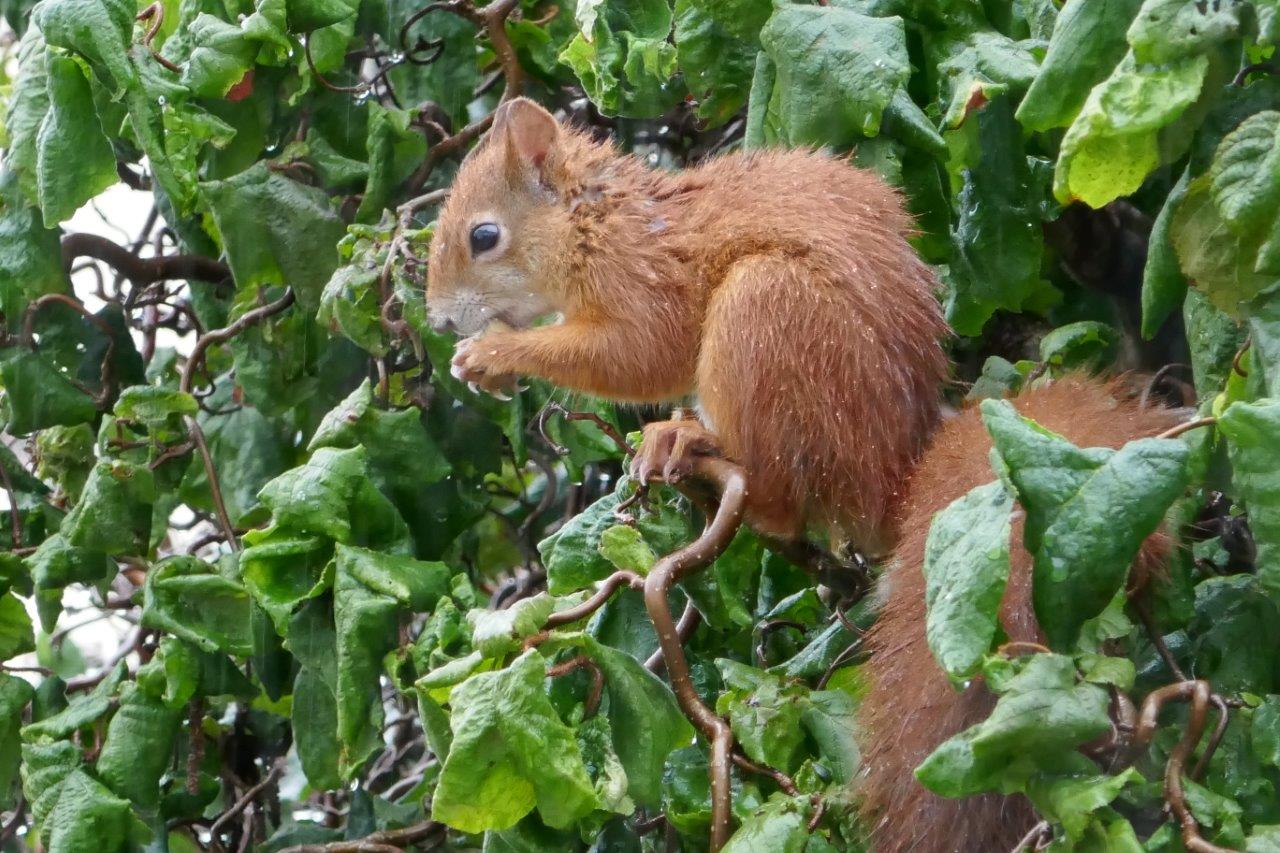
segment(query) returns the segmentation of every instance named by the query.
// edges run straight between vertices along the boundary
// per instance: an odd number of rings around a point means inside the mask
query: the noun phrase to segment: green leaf
[[[1233,482],[1247,508],[1250,527],[1257,550],[1256,566],[1259,583],[1275,600],[1280,600],[1280,470],[1276,463],[1280,449],[1280,401],[1265,400],[1254,403],[1235,402],[1219,418],[1218,427],[1226,438],[1233,471]]]
[[[1107,364],[1113,356],[1117,343],[1117,335],[1111,327],[1098,321],[1080,321],[1059,327],[1046,334],[1040,341],[1040,361],[1056,368],[1097,369]]]
[[[410,175],[426,153],[427,145],[420,131],[411,124],[411,113],[405,110],[384,107],[372,100],[369,104],[368,133],[366,144],[368,168],[368,177],[364,194],[356,213],[356,220],[362,222],[375,222],[379,220],[400,183]]]
[[[247,656],[253,651],[250,631],[250,599],[243,585],[219,572],[214,566],[192,557],[175,556],[162,560],[147,572],[142,620],[143,625],[165,631],[194,644],[206,652],[220,651],[237,656]]]
[[[59,233],[56,229],[45,229],[38,209],[28,204],[18,187],[18,177],[7,167],[0,171],[0,307],[12,329],[16,328],[29,302],[47,293],[66,292],[68,285],[62,268]],[[14,414],[14,401],[10,401],[10,433],[17,434],[19,426],[26,432],[45,426],[44,418],[91,419],[94,413],[81,414],[93,405],[86,395],[74,396],[59,374],[47,388],[31,371],[39,371],[40,365],[22,365],[22,355],[0,360],[0,382],[9,388],[16,371],[41,392],[36,394],[20,394],[16,399],[18,415]],[[48,393],[57,401],[51,408],[42,398]],[[11,166],[15,151],[11,148],[6,154],[6,162]],[[16,362],[14,368],[5,367],[11,362]]]
[[[51,794],[54,800],[48,808],[47,820],[40,822],[40,836],[50,851],[95,849],[106,850],[127,850],[131,840],[142,840],[148,834],[145,826],[135,817],[128,801],[120,798],[82,769],[75,769],[66,776]]]
[[[1280,203],[1280,111],[1267,110],[1249,116],[1234,130],[1225,136],[1219,145],[1209,171],[1211,193],[1220,214],[1228,225],[1240,233],[1268,224]]]
[[[657,557],[645,541],[639,530],[632,526],[621,524],[615,524],[601,533],[598,551],[618,569],[632,571],[643,574],[648,572],[656,561]]]
[[[209,205],[238,288],[250,292],[268,283],[292,286],[303,309],[311,315],[317,309],[324,286],[338,265],[337,244],[346,230],[321,190],[295,182],[260,162],[234,177],[202,183],[201,190]]]
[[[606,712],[614,736],[613,745],[624,768],[628,782],[628,794],[641,805],[653,805],[659,802],[664,768],[668,756],[693,738],[693,729],[680,709],[671,690],[638,661],[626,653],[603,644],[585,634],[557,634],[546,643],[549,650],[570,646],[579,648],[599,665],[603,674],[608,701]]]
[[[946,106],[943,122],[945,128],[957,128],[966,119],[975,100],[989,101],[1007,93],[1014,100],[1030,86],[1038,71],[1038,63],[1031,52],[1034,42],[1018,42],[1001,33],[981,30],[968,33],[963,37],[944,42],[946,55],[937,62],[937,71],[943,82],[943,101]]]
[[[1127,33],[1128,40],[1138,61],[1142,63],[1163,64],[1202,54],[1216,44],[1229,40],[1238,34],[1241,24],[1239,3],[1201,3],[1184,0],[1145,0]]]
[[[258,52],[258,45],[248,38],[242,28],[228,23],[212,15],[201,12],[187,28],[187,34],[192,43],[189,57],[182,74],[182,84],[188,87],[194,95],[211,98],[222,98],[253,68],[254,59]]]
[[[241,576],[248,591],[271,618],[279,634],[286,635],[289,618],[297,604],[321,594],[332,582],[331,573],[325,572],[333,552],[328,540],[270,528],[263,531],[252,531],[244,537],[246,548],[241,552],[239,563]]]
[[[194,397],[189,394],[176,389],[146,385],[138,385],[124,389],[117,400],[114,411],[117,418],[149,425],[164,422],[174,415],[195,415],[198,411],[198,405]]]
[[[45,224],[50,228],[69,218],[87,201],[118,181],[115,155],[98,119],[89,83],[76,60],[68,57],[49,54],[47,82],[50,106],[41,123],[36,139],[38,196]]]
[[[999,621],[999,609],[1009,573],[1010,514],[1013,508],[1013,497],[999,480],[975,488],[935,515],[926,540],[924,563],[927,611],[926,634],[929,646],[940,665],[954,678],[967,679],[978,669],[995,636]]]
[[[546,660],[535,650],[528,650],[503,671],[477,674],[453,690],[451,697],[453,742],[432,801],[432,818],[464,832],[509,828],[536,806],[543,822],[554,828],[566,827],[599,805],[572,730],[560,721],[544,690]]]
[[[1197,56],[1160,66],[1140,65],[1129,52],[1108,78],[1092,90],[1063,139],[1054,177],[1054,194],[1062,204],[1077,200],[1096,208],[1137,190],[1148,175],[1160,164],[1159,131],[1173,123],[1198,98],[1210,64],[1205,56]]]
[[[1280,767],[1280,696],[1270,695],[1265,697],[1260,705],[1254,710],[1250,728],[1250,739],[1254,755],[1263,764],[1272,767]]]
[[[63,520],[60,531],[69,546],[111,554],[145,555],[149,550],[153,505],[156,500],[156,484],[154,476],[148,468],[122,460],[97,462],[90,474],[79,501]]]
[[[1034,601],[1037,618],[1052,646],[1070,648],[1082,623],[1102,611],[1121,587],[1142,541],[1158,527],[1166,511],[1187,485],[1187,446],[1180,441],[1154,438],[1131,441],[1119,450],[1099,448],[1081,449],[1020,416],[1008,401],[986,400],[981,405],[983,419],[1026,513],[1024,542],[1034,558]]]
[[[1266,395],[1273,398],[1280,398],[1280,294],[1273,293],[1253,305],[1249,322],[1249,332],[1251,344],[1252,364],[1264,374]]]
[[[0,595],[0,659],[9,660],[20,654],[34,650],[35,646],[31,620],[22,602],[11,591]]]
[[[811,836],[807,827],[811,806],[807,797],[794,797],[778,792],[746,819],[722,849],[726,853],[750,853],[767,850],[773,853],[803,853]]]
[[[366,351],[376,355],[385,355],[386,347],[379,313],[378,290],[379,270],[364,268],[356,264],[348,264],[336,269],[321,293],[317,322],[334,332],[340,332]]]
[[[1069,656],[1042,654],[1029,658],[1021,672],[1008,681],[993,712],[986,720],[941,744],[916,771],[917,778],[929,789],[943,796],[962,796],[986,791],[1015,789],[1035,772],[1053,772],[1093,765],[1075,752],[1075,747],[1111,730],[1108,714],[1109,694],[1100,686],[1077,681],[1075,667]]]
[[[243,405],[228,413],[215,415],[201,414],[196,418],[205,435],[228,513],[233,523],[240,526],[247,515],[258,505],[257,496],[265,484],[288,468],[285,444],[281,437],[278,424],[250,405]],[[194,457],[178,492],[184,503],[210,511],[214,508],[203,460]]]
[[[170,763],[172,746],[182,719],[182,712],[146,695],[136,689],[127,689],[121,699],[120,706],[107,727],[106,736],[95,769],[100,778],[119,795],[127,798],[142,809],[153,809],[158,805],[160,794],[159,781]]]
[[[5,430],[15,435],[24,435],[46,427],[62,425],[68,426],[91,421],[97,416],[97,409],[93,398],[75,385],[42,354],[24,351],[12,351],[0,360],[0,381],[6,392],[10,417]]]
[[[1147,260],[1143,271],[1141,332],[1144,339],[1152,340],[1168,317],[1183,304],[1186,295],[1188,283],[1179,266],[1172,231],[1174,213],[1185,197],[1190,177],[1189,168],[1170,191],[1153,223],[1148,245]]]
[[[803,710],[801,718],[805,728],[816,743],[824,764],[840,783],[852,784],[861,763],[861,750],[858,742],[857,703],[851,695],[843,690],[827,690],[810,692],[808,706]]]
[[[781,3],[760,33],[760,45],[776,70],[777,117],[792,144],[843,144],[861,136],[876,136],[886,109],[911,74],[902,19],[870,17],[845,8]]]
[[[383,746],[381,735],[383,716],[379,676],[383,656],[396,648],[401,616],[413,611],[430,611],[449,590],[450,570],[441,562],[427,562],[338,544],[335,551],[334,610],[337,657],[336,697],[340,773],[349,778],[372,754]]]
[[[698,100],[698,115],[711,127],[725,123],[747,103],[755,67],[755,55],[760,30],[772,11],[771,4],[762,0],[736,0],[732,2],[717,2],[713,0],[677,0],[675,7],[675,39],[678,63],[690,91]]]
[[[1044,131],[1070,125],[1083,106],[1089,93],[1123,57],[1127,48],[1124,32],[1141,4],[1141,0],[1097,0],[1093,2],[1065,4],[1057,17],[1047,50],[1037,75],[1018,108],[1017,119],[1024,127],[1034,131]]]
[[[4,138],[6,174],[3,179],[8,186],[4,194],[9,216],[21,210],[24,199],[34,203],[38,202],[36,137],[41,124],[49,109],[48,74],[48,50],[43,36],[38,27],[27,28],[16,50],[17,72],[12,80],[13,88],[9,97],[4,118]],[[22,196],[13,191],[21,186]]]
[[[46,539],[25,561],[35,587],[40,619],[46,629],[52,630],[61,611],[62,590],[71,583],[100,583],[115,575],[116,566],[103,552],[70,545],[62,534],[54,534]]]
[[[367,379],[341,403],[324,417],[308,444],[308,450],[315,452],[322,447],[351,448],[361,445],[365,448],[372,473],[393,487],[420,489],[447,476],[452,468],[436,441],[424,426],[418,408],[389,411],[375,406],[371,384]]]
[[[804,739],[804,730],[801,724],[802,716],[808,705],[807,698],[808,690],[802,686],[786,684],[779,676],[722,658],[715,661],[728,689],[717,698],[716,713],[727,716],[736,739],[748,756],[754,760],[787,772],[793,770],[800,756]]]
[[[24,679],[5,673],[0,673],[0,801],[7,809],[14,806],[14,783],[18,775],[21,756],[20,729],[22,725],[24,709],[34,696],[34,689]]]
[[[138,8],[129,0],[44,0],[32,11],[32,19],[49,45],[64,48],[79,54],[87,60],[97,76],[115,93],[119,93],[135,80],[136,75],[127,52],[133,34],[133,20]]]
[[[20,733],[25,743],[36,743],[46,739],[65,739],[81,728],[99,720],[111,711],[114,697],[126,673],[126,666],[122,661],[88,694],[73,699],[70,704],[56,713],[25,726]]]
[[[289,30],[296,32],[309,32],[338,23],[354,15],[358,7],[358,3],[351,0],[292,0],[287,5]]]
[[[1111,803],[1126,786],[1143,784],[1145,780],[1137,770],[1131,767],[1114,776],[1104,775],[1059,778],[1051,777],[1037,777],[1032,779],[1027,792],[1040,814],[1061,825],[1070,839],[1079,841],[1083,838],[1095,812]]]
[[[269,482],[260,492],[260,501],[271,510],[277,526],[305,533],[318,534],[348,544],[387,544],[394,541],[403,549],[407,530],[396,510],[369,480],[366,465],[367,453],[364,447],[358,445],[350,449],[318,448],[304,465],[286,472]]]
[[[548,591],[555,596],[582,589],[612,573],[614,566],[600,551],[601,536],[617,523],[614,510],[630,488],[629,481],[623,480],[613,494],[605,496],[561,527],[556,533],[539,543],[539,549],[548,573]],[[637,528],[654,554],[670,553],[692,538],[688,521],[681,511],[666,501],[654,500],[654,512],[641,514],[637,522]]]
[[[1021,131],[1014,120],[1010,98],[1001,96],[978,111],[959,132],[965,150],[953,168],[958,171],[959,184],[954,199],[956,215],[951,237],[953,252],[945,308],[948,322],[960,334],[977,336],[996,309],[1019,310],[1039,292],[1043,243],[1035,194],[1027,191],[1036,181],[1025,154]]]
[[[521,600],[503,610],[472,609],[467,615],[468,622],[472,625],[471,645],[488,658],[499,658],[520,648],[523,640],[542,630],[548,618],[555,608],[556,600],[544,592]]]

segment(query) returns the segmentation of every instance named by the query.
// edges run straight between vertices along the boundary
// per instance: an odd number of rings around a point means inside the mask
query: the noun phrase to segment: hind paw
[[[644,427],[642,443],[631,463],[630,474],[639,484],[659,480],[672,485],[692,474],[697,457],[722,456],[723,452],[717,436],[693,419],[678,419],[648,424]]]

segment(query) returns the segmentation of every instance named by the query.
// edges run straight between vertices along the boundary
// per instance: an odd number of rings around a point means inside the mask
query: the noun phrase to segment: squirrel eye
[[[494,248],[498,243],[500,238],[500,230],[497,224],[485,222],[474,226],[470,234],[470,246],[473,256]]]

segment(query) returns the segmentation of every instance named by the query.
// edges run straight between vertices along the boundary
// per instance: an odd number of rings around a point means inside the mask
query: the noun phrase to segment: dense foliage
[[[646,416],[571,397],[536,382],[510,403],[474,395],[446,370],[454,342],[425,324],[422,279],[434,204],[500,98],[523,92],[666,168],[738,146],[815,145],[846,153],[903,189],[919,222],[918,250],[940,270],[958,375],[955,397],[978,401],[996,444],[992,479],[936,519],[929,548],[930,647],[958,684],[980,674],[1001,697],[992,717],[940,747],[918,772],[939,793],[1026,792],[1056,849],[1183,850],[1183,826],[1223,847],[1280,850],[1280,75],[1269,59],[1280,34],[1280,5],[1268,0],[833,0],[815,5],[767,0],[449,0],[428,4],[385,0],[0,0],[5,21],[0,236],[3,414],[0,633],[0,838],[56,850],[480,847],[490,851],[704,849],[711,819],[707,749],[648,660],[658,644],[639,591],[626,581],[584,618],[543,630],[619,569],[640,574],[698,534],[699,513],[666,488],[632,503],[619,440]],[[730,723],[741,759],[733,769],[734,850],[857,850],[864,831],[851,811],[861,631],[875,617],[871,604],[820,597],[809,578],[741,531],[710,569],[675,590],[695,688]],[[1146,394],[1199,409],[1199,428],[1110,451],[1075,447],[1019,418],[1000,396],[1080,367],[1158,370]],[[1038,613],[1052,648],[1003,647],[994,613],[1008,572],[1008,522],[1015,497],[1026,510]],[[121,221],[128,244],[59,229],[78,208],[121,180],[155,205],[146,221]],[[85,663],[62,608],[67,588],[87,589],[103,613],[136,623],[110,661]],[[1165,581],[1126,596],[1129,560],[1162,519],[1183,538]],[[1165,712],[1126,733],[1123,697]],[[603,419],[570,419],[548,402]]]

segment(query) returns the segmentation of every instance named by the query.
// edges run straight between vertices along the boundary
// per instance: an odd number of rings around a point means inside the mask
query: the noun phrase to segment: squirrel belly
[[[985,718],[994,706],[994,698],[979,681],[958,693],[932,656],[925,639],[925,586],[923,568],[925,542],[932,516],[971,489],[996,478],[987,459],[991,442],[976,407],[967,407],[940,427],[907,483],[905,500],[898,513],[900,535],[891,566],[880,581],[883,603],[877,620],[867,635],[869,690],[859,712],[864,768],[859,784],[859,801],[877,853],[973,853],[1011,849],[1036,821],[1026,799],[992,794],[951,800],[929,792],[915,779],[913,770],[943,741]],[[1081,446],[1118,447],[1128,441],[1158,434],[1179,421],[1175,410],[1141,406],[1126,396],[1120,384],[1071,375],[1012,399],[1019,412]],[[1042,642],[1031,602],[1031,556],[1022,545],[1022,522],[1016,516],[1011,533],[1011,573],[1001,608],[1001,623],[1012,641]],[[1146,540],[1133,566],[1136,576],[1160,573],[1170,546],[1163,531]]]

